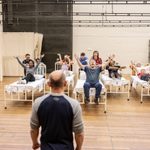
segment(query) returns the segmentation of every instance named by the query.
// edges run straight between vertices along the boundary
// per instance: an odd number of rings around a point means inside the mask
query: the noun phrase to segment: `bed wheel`
[[[106,110],[104,112],[106,115]]]
[[[144,101],[139,102],[142,104],[143,102]]]
[[[127,102],[128,101],[131,99],[127,98]]]
[[[5,109],[7,109],[6,105],[4,108]]]

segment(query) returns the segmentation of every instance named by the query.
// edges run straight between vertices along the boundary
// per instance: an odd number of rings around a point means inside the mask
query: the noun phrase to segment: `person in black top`
[[[33,143],[32,148],[35,150],[39,148],[39,147],[43,150],[81,150],[84,137],[84,130],[82,118],[82,112],[81,107],[78,101],[69,97],[68,96],[64,94],[64,88],[66,85],[65,75],[62,70],[56,70],[58,71],[54,71],[50,74],[49,81],[49,85],[51,88],[51,93],[43,96],[35,100],[35,103],[33,104],[32,113],[30,121],[32,145]],[[40,144],[38,141],[39,130],[41,127],[41,133]],[[76,146],[76,148],[74,148],[74,142],[73,138],[75,138]],[[73,135],[74,132],[74,137]]]
[[[115,60],[112,59],[109,64],[106,68],[108,70],[109,76],[109,77],[115,79],[113,78],[121,79],[122,76],[120,70],[121,72],[121,70],[126,68],[126,66],[120,66],[117,62],[116,64]]]
[[[30,61],[31,60],[32,61],[34,60],[31,59],[30,58],[30,54],[27,53],[25,56],[25,59],[21,62],[25,65],[28,66]],[[26,75],[26,69],[24,69],[24,75]]]

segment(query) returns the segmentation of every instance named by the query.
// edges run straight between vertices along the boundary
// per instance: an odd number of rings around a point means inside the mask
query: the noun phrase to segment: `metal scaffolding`
[[[150,0],[53,0],[49,1],[41,0],[1,0],[0,2],[3,6],[3,11],[5,12],[0,12],[0,15],[3,15],[3,19],[0,21],[10,24],[15,24],[17,25],[23,23],[27,24],[31,22],[26,21],[28,19],[35,21],[35,19],[40,18],[40,19],[42,23],[42,18],[46,18],[47,20],[47,24],[53,26],[51,25],[57,24],[55,25],[61,26],[65,25],[77,27],[150,27],[150,8],[148,12],[145,12],[144,8],[142,12],[136,12],[131,11],[125,12],[122,11],[120,12],[113,8],[116,6],[118,7],[118,5],[127,7],[132,5],[134,9],[134,6],[150,7]],[[32,4],[36,4],[41,6],[46,5],[56,5],[56,6],[65,4],[70,5],[77,6],[75,5],[87,6],[94,5],[96,6],[101,5],[106,7],[105,10],[101,10],[96,12],[91,11],[75,11],[70,13],[59,11],[50,11],[52,10],[47,11],[39,10],[25,11],[25,10],[21,12],[16,10],[17,11],[13,11],[12,7],[18,7],[22,5],[30,5]],[[72,23],[64,18],[71,15],[73,18]],[[110,6],[112,10],[107,10],[107,5],[111,5]],[[54,17],[57,16],[57,19]],[[63,17],[63,22],[62,20]]]

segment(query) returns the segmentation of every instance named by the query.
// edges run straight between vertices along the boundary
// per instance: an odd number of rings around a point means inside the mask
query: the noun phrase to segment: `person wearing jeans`
[[[89,61],[89,65],[85,66],[83,66],[80,62],[78,57],[77,56],[76,54],[75,57],[77,61],[80,68],[83,69],[86,74],[86,80],[83,87],[84,88],[85,102],[85,103],[89,103],[89,94],[90,88],[95,88],[96,90],[96,92],[94,101],[97,105],[98,103],[98,98],[100,97],[101,89],[102,91],[102,86],[99,81],[99,76],[102,70],[104,70],[110,61],[111,60],[110,56],[106,63],[101,65],[96,65],[96,63],[94,59],[92,59]]]
[[[86,101],[90,102],[89,101],[89,94],[90,88],[95,88],[96,90],[95,99],[95,103],[99,102],[98,101],[98,99],[100,95],[102,89],[102,85],[98,82],[94,84],[92,84],[89,82],[85,82],[84,85],[84,91],[86,99]]]

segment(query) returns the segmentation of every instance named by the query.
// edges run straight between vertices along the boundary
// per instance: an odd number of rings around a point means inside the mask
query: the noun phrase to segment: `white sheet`
[[[145,69],[146,71],[146,73],[150,73],[150,66],[144,66],[140,67],[136,67],[138,73],[140,73],[142,69]]]
[[[129,84],[129,80],[126,80],[126,79],[122,77],[121,79],[115,79],[117,78],[113,79],[111,78],[106,75],[103,75],[102,73],[101,78],[102,82],[106,85],[120,86]]]
[[[131,79],[132,87],[137,88],[138,85],[144,86],[146,89],[146,87],[150,87],[150,84],[146,81],[142,80],[137,76],[131,76]]]
[[[67,76],[66,78],[67,84],[74,86],[74,74],[70,75],[72,76]]]
[[[35,82],[29,82],[26,84],[18,84],[18,81],[15,82],[11,84],[5,86],[5,91],[9,93],[13,93],[12,92],[16,93],[21,92],[26,92],[24,91],[30,92],[34,89],[38,89],[40,91],[44,90],[43,89],[43,85],[45,81],[45,78],[42,78],[42,79],[34,81]]]

